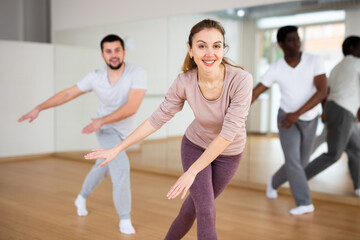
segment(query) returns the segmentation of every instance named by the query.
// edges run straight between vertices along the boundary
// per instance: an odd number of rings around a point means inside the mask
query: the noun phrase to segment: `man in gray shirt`
[[[356,36],[350,36],[345,39],[342,46],[344,56],[343,60],[334,67],[329,76],[328,85],[330,90],[324,110],[327,132],[327,138],[328,152],[321,155],[310,163],[305,169],[308,180],[313,177],[334,163],[340,158],[344,150],[348,156],[350,172],[356,195],[360,197],[359,169],[360,153],[360,131],[357,123],[357,117],[360,105],[360,37]]]
[[[96,132],[98,140],[103,148],[110,148],[120,143],[133,130],[134,116],[138,109],[145,95],[147,78],[146,73],[142,68],[124,62],[125,53],[124,42],[119,36],[111,34],[103,38],[100,44],[101,48],[101,55],[107,65],[102,68],[91,72],[75,85],[60,92],[39,105],[18,120],[20,122],[28,119],[31,123],[38,115],[43,110],[63,104],[93,90],[98,97],[100,102],[96,118],[90,120],[93,121],[81,130],[85,134]],[[96,187],[105,177],[110,175],[113,185],[113,198],[115,207],[120,219],[119,227],[121,232],[127,234],[131,234],[135,233],[130,217],[131,205],[130,176],[130,170],[128,158],[125,152],[121,152],[112,163],[100,168],[99,165],[105,159],[98,159],[90,172],[85,179],[80,193],[76,199],[75,204],[79,216],[85,216],[89,213],[86,208],[86,200]]]

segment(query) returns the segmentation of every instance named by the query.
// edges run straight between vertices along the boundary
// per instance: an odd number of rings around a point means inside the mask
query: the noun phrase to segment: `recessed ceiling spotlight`
[[[243,9],[239,9],[238,11],[237,9],[237,16],[239,17],[243,17],[245,15],[245,11]]]

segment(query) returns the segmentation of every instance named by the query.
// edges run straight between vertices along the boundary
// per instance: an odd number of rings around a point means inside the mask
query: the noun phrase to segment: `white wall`
[[[50,110],[40,113],[39,117],[31,125],[27,122],[18,123],[17,119],[54,93],[54,89],[53,46],[48,44],[39,44],[19,42],[4,41],[0,41],[0,64],[1,68],[0,75],[0,110],[1,114],[0,123],[0,131],[1,135],[0,148],[0,157],[44,153],[49,153],[54,151],[54,111]]]
[[[88,150],[98,146],[94,134],[88,135],[81,134],[81,129],[92,121],[89,119],[96,117],[96,112],[98,104],[98,100],[94,94],[85,94],[74,100],[61,106],[55,108],[55,120],[54,127],[55,151],[71,151],[87,149]],[[99,50],[95,50],[91,48],[60,45],[56,45],[54,54],[55,62],[55,93],[74,85],[80,80],[89,72],[103,65]]]

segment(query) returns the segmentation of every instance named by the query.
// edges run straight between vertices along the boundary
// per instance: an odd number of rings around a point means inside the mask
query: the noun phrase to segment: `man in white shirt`
[[[305,171],[308,179],[313,177],[331,165],[339,159],[344,151],[348,154],[349,168],[356,195],[360,197],[359,169],[360,155],[360,131],[356,121],[359,114],[360,100],[360,37],[356,36],[350,36],[345,39],[342,46],[344,56],[343,60],[334,67],[330,74],[328,84],[330,89],[324,111],[327,131],[327,138],[328,152],[321,155],[315,159],[306,167]]]
[[[101,55],[107,65],[102,68],[91,72],[75,85],[60,92],[39,105],[18,120],[20,122],[27,119],[31,122],[36,119],[40,111],[57,106],[61,105],[82,95],[93,90],[100,100],[97,114],[97,118],[91,119],[92,122],[83,128],[82,133],[87,134],[95,132],[102,148],[111,148],[123,141],[126,137],[134,128],[134,115],[137,111],[145,95],[147,78],[146,73],[142,68],[124,62],[125,53],[124,42],[118,35],[110,34],[103,38],[100,44],[101,50]],[[75,201],[78,216],[85,216],[89,213],[86,208],[86,200],[93,191],[105,177],[110,176],[113,184],[113,199],[115,207],[120,219],[119,227],[121,232],[127,234],[133,234],[135,231],[132,225],[130,216],[131,206],[130,173],[129,161],[125,152],[121,152],[112,163],[100,168],[99,165],[105,159],[98,159],[94,166],[85,179],[80,193]]]
[[[317,125],[318,118],[320,111],[318,104],[326,97],[327,89],[325,70],[321,59],[317,56],[302,52],[300,49],[301,45],[296,26],[286,26],[279,29],[277,35],[278,44],[284,53],[284,57],[273,63],[263,77],[261,81],[253,90],[253,97],[252,102],[256,100],[259,95],[276,83],[280,86],[281,98],[278,120],[279,136],[285,159],[285,163],[268,181],[267,190],[266,194],[268,198],[277,198],[277,194],[276,189],[288,180],[297,207],[290,210],[290,214],[294,215],[298,215],[314,211],[310,193],[304,168],[308,163],[310,157]]]

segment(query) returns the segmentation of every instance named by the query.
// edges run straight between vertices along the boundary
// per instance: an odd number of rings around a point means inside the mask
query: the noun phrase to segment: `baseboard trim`
[[[49,158],[55,157],[55,154],[53,153],[41,153],[43,154],[39,154],[23,155],[18,156],[4,157],[0,157],[0,163],[5,163],[17,161],[24,161],[35,160]]]

